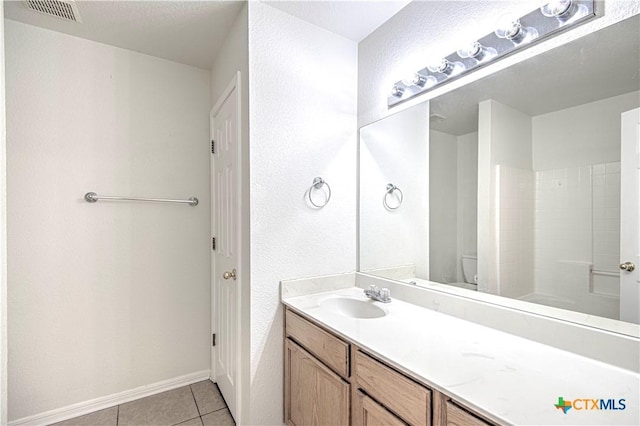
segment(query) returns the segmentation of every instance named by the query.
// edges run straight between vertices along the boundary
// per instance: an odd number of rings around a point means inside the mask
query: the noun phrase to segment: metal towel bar
[[[151,198],[129,197],[111,196],[107,196],[99,195],[94,192],[87,192],[84,197],[85,200],[90,203],[94,203],[100,200],[125,201],[137,201],[156,202],[175,203],[188,204],[192,206],[198,206],[199,201],[196,197],[192,197],[186,200],[180,199],[171,199]]]

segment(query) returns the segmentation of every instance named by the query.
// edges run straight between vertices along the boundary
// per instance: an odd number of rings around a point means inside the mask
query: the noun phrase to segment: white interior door
[[[621,128],[621,211],[620,266],[621,270],[620,289],[620,319],[629,322],[640,323],[640,229],[639,225],[640,217],[640,108],[622,113]]]
[[[239,177],[239,132],[238,128],[239,116],[239,89],[237,76],[211,111],[213,149],[212,156],[212,236],[215,240],[215,247],[212,252],[212,324],[215,335],[215,345],[212,351],[212,377],[217,384],[234,418],[237,419],[239,361],[239,320],[240,276],[238,268],[239,262]]]

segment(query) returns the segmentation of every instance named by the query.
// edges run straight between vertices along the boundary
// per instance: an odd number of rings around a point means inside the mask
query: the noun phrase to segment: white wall
[[[242,73],[243,83],[248,84],[248,54],[248,8],[246,4],[238,14],[232,26],[211,67],[211,102],[212,106],[216,103],[238,70]],[[241,95],[248,100],[248,89]],[[243,106],[248,111],[248,104]],[[247,118],[244,122],[249,123]]]
[[[521,112],[493,100],[480,102],[479,108],[478,171],[479,202],[478,211],[478,279],[479,289],[495,294],[515,297],[530,293],[533,285],[533,193],[531,117]]]
[[[514,1],[416,1],[408,5],[360,43],[358,53],[358,123],[360,127],[423,101],[428,100],[552,48],[568,42],[593,31],[640,13],[640,3],[626,0],[609,0],[598,3],[598,8],[604,6],[604,13],[600,10],[598,18],[476,71],[438,89],[388,110],[387,98],[393,84],[409,72],[424,68],[427,58],[445,56],[457,50],[462,42],[486,35],[492,31],[498,17],[508,12],[513,12],[520,15],[540,6],[539,0]]]
[[[620,141],[621,135],[620,114],[640,106],[640,92],[636,91],[621,95],[533,117],[532,123],[533,141],[533,166],[535,171],[591,165],[601,163],[620,161]]]
[[[208,141],[209,75],[207,71],[6,20],[6,41],[8,194],[9,324],[9,421],[209,368],[209,146]],[[82,197],[88,190],[104,194],[182,198],[196,195],[201,201],[197,207],[169,204],[85,202]]]
[[[431,130],[429,163],[430,177],[430,224],[429,228],[430,280],[440,282],[465,282],[461,259],[464,254],[476,255],[477,249],[478,133],[474,132],[465,135],[457,136]]]
[[[3,17],[4,9],[0,7],[0,105],[1,109],[0,116],[0,424],[7,424],[7,277],[6,270],[7,266],[6,213],[6,137],[5,114],[5,77],[4,54],[4,19]]]
[[[355,271],[356,183],[356,101],[357,47],[355,43],[258,2],[249,2],[250,137],[251,245],[251,411],[250,424],[282,424],[283,331],[282,310],[279,299],[279,281],[283,279],[351,271]],[[322,209],[311,209],[304,197],[315,176],[321,176],[331,185],[332,195],[330,203]]]
[[[492,203],[494,208],[492,212],[495,229],[493,236],[495,261],[496,270],[498,274],[495,280],[490,280],[490,287],[495,286],[499,295],[512,298],[518,298],[534,292],[534,235],[535,213],[534,205],[535,193],[535,185],[534,172],[529,168],[517,168],[501,164],[494,167],[495,188],[500,192],[495,194]]]
[[[424,104],[360,129],[359,162],[360,171],[359,206],[359,251],[360,263],[359,267],[362,271],[407,265],[414,265],[417,276],[429,277],[428,233],[429,213],[428,187],[429,178],[427,165],[429,161],[429,135],[426,123],[429,114],[428,104]],[[395,210],[388,210],[382,205],[388,183],[396,185],[403,192],[403,203]],[[399,193],[395,193],[387,197],[388,202],[393,208],[399,201]]]
[[[250,307],[249,292],[250,288],[249,261],[250,236],[249,227],[249,101],[248,7],[246,4],[238,14],[232,26],[211,67],[211,106],[215,105],[235,75],[238,70],[241,75],[240,87],[241,107],[241,115],[239,119],[241,123],[240,145],[241,167],[244,173],[243,177],[240,183],[242,193],[240,210],[242,214],[241,233],[242,243],[240,247],[242,264],[238,266],[238,278],[237,282],[240,287],[239,295],[243,308],[240,329],[241,348],[250,348]],[[239,374],[240,392],[236,414],[236,420],[238,424],[244,424],[248,422],[249,411],[250,377],[248,373],[250,366],[249,350],[243,350],[239,355]]]
[[[490,165],[504,165],[515,168],[532,170],[532,117],[508,106],[492,100],[491,103],[491,128],[492,132],[490,141],[491,145],[492,160]],[[479,145],[488,141],[480,140]],[[480,121],[486,118],[481,116]]]
[[[477,215],[478,173],[478,132],[474,132],[457,137],[457,231],[457,270],[458,282],[464,282],[464,277],[461,265],[461,256],[467,254],[477,254]]]
[[[459,261],[457,254],[457,244],[458,236],[457,219],[458,215],[457,196],[458,156],[457,137],[446,133],[432,130],[429,133],[429,160],[427,164],[429,176],[429,232],[424,235],[429,240],[429,280],[447,283],[458,281],[457,272],[457,265]],[[403,114],[400,113],[390,119]]]

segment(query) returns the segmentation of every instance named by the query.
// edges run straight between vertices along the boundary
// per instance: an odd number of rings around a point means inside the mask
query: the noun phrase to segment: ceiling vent
[[[432,122],[440,122],[446,120],[447,118],[446,116],[436,113],[431,113],[429,117],[431,123]]]
[[[25,0],[26,7],[31,10],[68,21],[78,22],[82,22],[76,2],[73,0]]]

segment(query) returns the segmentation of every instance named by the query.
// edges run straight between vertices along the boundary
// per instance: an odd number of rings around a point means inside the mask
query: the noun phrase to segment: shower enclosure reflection
[[[530,59],[431,101],[430,106],[418,105],[361,129],[360,156],[360,271],[432,287],[436,281],[464,292],[481,292],[614,319],[620,319],[620,267],[621,113],[640,107],[639,75],[640,43],[636,37],[620,37],[620,34],[639,34],[639,20],[632,18]],[[388,179],[404,189],[405,205],[391,213],[377,206],[375,190]],[[606,64],[616,63],[615,77]]]
[[[431,129],[430,136],[430,261],[431,280],[463,287],[508,297],[617,319],[619,315],[620,199],[620,161],[619,118],[621,113],[637,106],[639,93],[633,92],[533,116],[491,99],[479,104],[479,124],[489,131],[479,137],[477,132],[456,135]],[[490,202],[478,209],[477,198],[478,182],[482,182]],[[479,221],[489,230],[487,237],[479,239],[485,250],[478,250],[477,231]],[[596,122],[599,131],[583,132]],[[574,155],[563,155],[564,150]]]

